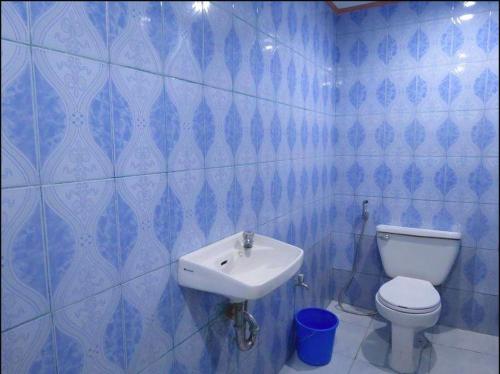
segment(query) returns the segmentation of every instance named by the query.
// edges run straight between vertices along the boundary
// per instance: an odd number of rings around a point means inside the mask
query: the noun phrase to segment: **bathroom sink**
[[[252,248],[246,250],[243,246],[243,233],[240,232],[185,255],[179,258],[178,271],[178,281],[181,286],[218,294],[228,297],[233,302],[238,302],[260,298],[277,288],[291,278],[301,266],[303,261],[303,250],[295,246],[264,236],[255,234]]]

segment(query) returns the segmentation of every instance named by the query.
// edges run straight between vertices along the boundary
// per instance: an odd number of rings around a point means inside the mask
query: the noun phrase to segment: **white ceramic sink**
[[[243,249],[243,233],[241,232],[209,245],[179,258],[178,271],[178,282],[182,286],[218,294],[228,297],[233,302],[238,302],[260,298],[277,288],[291,278],[301,266],[303,261],[303,250],[295,246],[264,236],[255,233],[253,247],[249,249]]]

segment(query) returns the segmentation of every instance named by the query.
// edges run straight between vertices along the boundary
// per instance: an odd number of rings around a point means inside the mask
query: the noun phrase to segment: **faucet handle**
[[[301,273],[297,275],[297,281],[296,286],[305,287],[303,288],[309,289],[309,287],[304,281],[304,275],[305,274]]]
[[[243,234],[244,238],[247,238],[252,239],[254,236],[254,232],[248,231],[244,231]]]

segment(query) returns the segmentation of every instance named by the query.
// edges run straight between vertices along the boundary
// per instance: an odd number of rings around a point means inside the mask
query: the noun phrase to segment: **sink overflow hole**
[[[221,266],[225,265],[228,261],[229,260],[225,260],[220,263]]]

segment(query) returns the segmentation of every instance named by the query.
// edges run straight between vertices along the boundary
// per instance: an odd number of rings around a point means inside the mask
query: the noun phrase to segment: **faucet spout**
[[[303,275],[302,273],[297,275],[297,281],[296,286],[302,287],[306,289],[309,289],[309,287],[304,281],[304,273]]]
[[[244,232],[243,233],[243,246],[245,249],[249,249],[253,247],[254,237],[254,232],[246,231]]]

